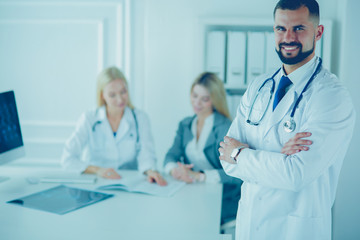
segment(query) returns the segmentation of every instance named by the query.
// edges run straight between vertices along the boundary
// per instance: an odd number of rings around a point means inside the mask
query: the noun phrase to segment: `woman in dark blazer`
[[[188,183],[197,182],[204,182],[223,183],[222,209],[221,218],[221,224],[234,220],[236,217],[238,203],[240,196],[241,180],[226,175],[220,163],[218,149],[220,143],[230,127],[231,121],[226,101],[226,95],[222,81],[218,79],[216,75],[212,73],[204,72],[194,82],[191,88],[191,102],[195,115],[184,119],[180,122],[173,145],[166,155],[164,163],[165,171],[177,179]]]

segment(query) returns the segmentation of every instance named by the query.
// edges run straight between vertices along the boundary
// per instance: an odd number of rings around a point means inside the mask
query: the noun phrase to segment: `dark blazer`
[[[236,218],[237,208],[240,197],[240,191],[242,182],[240,179],[231,177],[226,174],[223,169],[219,159],[219,151],[218,153],[219,144],[223,139],[227,132],[231,124],[231,120],[230,120],[218,112],[214,112],[214,124],[205,145],[204,152],[207,159],[212,166],[217,169],[223,184],[221,223],[227,222]],[[170,162],[182,162],[186,164],[192,164],[187,157],[185,151],[187,145],[194,137],[191,131],[191,124],[195,116],[184,118],[181,122],[180,122],[174,142],[166,155],[164,162],[164,166]]]

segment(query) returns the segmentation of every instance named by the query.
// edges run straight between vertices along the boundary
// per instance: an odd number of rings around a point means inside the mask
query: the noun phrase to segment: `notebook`
[[[149,183],[144,175],[136,174],[132,176],[127,176],[119,180],[112,180],[102,181],[108,183],[97,188],[100,190],[122,190],[124,191],[140,193],[152,195],[160,197],[171,197],[183,187],[187,183],[180,181],[176,180],[171,177],[164,177],[167,182],[167,186],[160,186],[155,183]]]

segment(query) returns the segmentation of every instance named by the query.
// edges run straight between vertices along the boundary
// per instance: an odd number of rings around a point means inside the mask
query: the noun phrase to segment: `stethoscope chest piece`
[[[292,119],[294,118],[291,118],[285,122],[283,126],[285,131],[286,132],[290,133],[294,131],[296,127],[296,124],[294,120]]]

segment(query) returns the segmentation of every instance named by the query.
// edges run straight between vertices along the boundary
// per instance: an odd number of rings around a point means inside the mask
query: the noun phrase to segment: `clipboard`
[[[62,215],[67,213],[78,209],[101,201],[114,196],[113,194],[109,194],[93,191],[70,187],[64,185],[60,185],[55,187],[39,192],[17,199],[12,200],[7,202],[7,203],[44,211]]]

